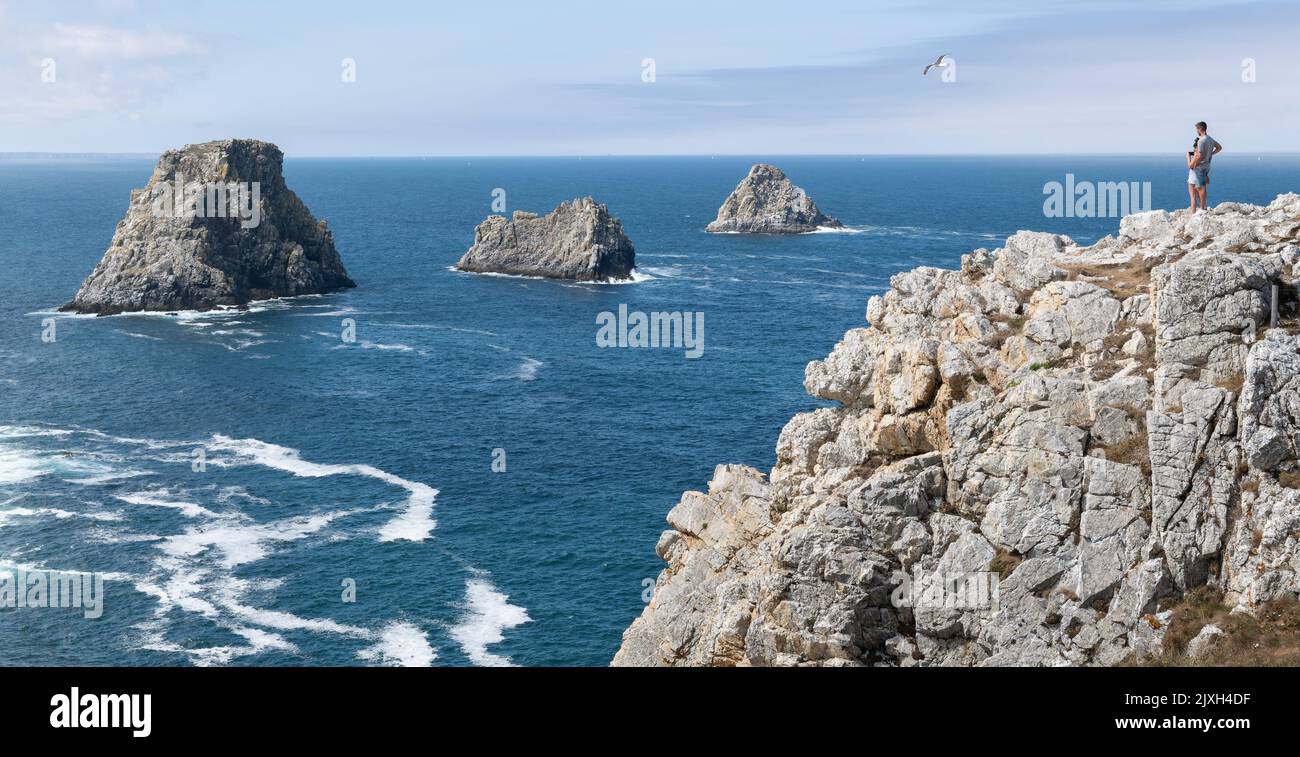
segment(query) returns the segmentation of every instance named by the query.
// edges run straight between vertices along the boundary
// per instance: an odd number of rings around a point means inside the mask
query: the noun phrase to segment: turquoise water
[[[826,354],[845,330],[863,324],[866,298],[884,290],[891,275],[918,265],[956,266],[962,254],[1025,228],[1061,232],[1087,242],[1118,229],[1118,219],[1044,218],[1042,185],[1050,181],[1152,181],[1155,207],[1184,207],[1186,167],[1173,158],[769,158],[852,232],[775,238],[703,234],[702,229],[753,160],[746,158],[286,160],[287,183],[331,226],[356,290],[257,305],[248,312],[87,318],[56,315],[105,250],[133,189],[145,184],[152,159],[0,159],[0,566],[97,572],[107,577],[104,616],[92,621],[73,609],[0,609],[0,642],[6,664],[239,665],[479,664],[604,665],[662,565],[652,552],[665,514],[685,489],[703,489],[716,463],[771,467],[776,436],[791,414],[818,406],[802,392],[803,365]],[[593,285],[462,274],[448,269],[470,244],[499,187],[510,208],[546,212],[563,199],[589,194],[608,204],[637,246],[639,284]],[[704,356],[689,361],[679,349],[600,349],[595,340],[597,313],[628,310],[703,312],[706,327]],[[1210,199],[1264,202],[1295,187],[1300,158],[1225,154],[1216,159]],[[341,341],[345,318],[355,322],[356,342]],[[494,450],[504,450],[506,471],[493,472]],[[346,579],[356,582],[355,602],[342,601]],[[40,338],[51,317],[56,341]]]

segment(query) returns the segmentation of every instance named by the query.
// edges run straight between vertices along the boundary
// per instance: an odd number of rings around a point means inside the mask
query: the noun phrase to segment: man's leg
[[[1208,210],[1207,198],[1208,186],[1208,181],[1204,181],[1198,191],[1201,210]]]

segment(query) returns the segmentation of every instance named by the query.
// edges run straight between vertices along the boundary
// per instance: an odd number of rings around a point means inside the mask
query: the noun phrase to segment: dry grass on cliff
[[[1259,605],[1254,616],[1247,614],[1231,614],[1230,609],[1222,603],[1222,594],[1213,587],[1203,586],[1188,593],[1182,601],[1173,608],[1173,616],[1165,632],[1162,656],[1136,662],[1142,666],[1267,667],[1300,666],[1300,603],[1293,599],[1277,600]],[[1187,644],[1210,622],[1226,632],[1206,654],[1194,660],[1186,657]]]
[[[1152,469],[1148,444],[1148,438],[1145,426],[1145,418],[1137,421],[1139,430],[1126,439],[1113,445],[1101,447],[1107,460],[1119,463],[1139,466],[1145,476],[1150,477]],[[1130,411],[1130,416],[1134,415],[1137,411]]]
[[[1092,380],[1103,381],[1110,378],[1120,371],[1131,360],[1135,361],[1143,371],[1153,370],[1156,364],[1155,355],[1155,339],[1154,330],[1150,324],[1143,323],[1124,331],[1117,331],[1103,338],[1102,359],[1091,367]],[[1138,351],[1136,355],[1130,356],[1123,354],[1122,348],[1137,332],[1141,332],[1146,340],[1146,348]]]
[[[1079,264],[1056,264],[1060,268],[1066,271],[1069,279],[1086,281],[1109,291],[1116,298],[1122,300],[1137,294],[1149,293],[1152,269],[1166,261],[1162,258],[1144,258],[1136,257],[1126,263],[1089,265]]]
[[[1027,319],[1026,315],[1007,315],[999,313],[987,315],[990,322],[996,325],[1006,325],[1006,329],[999,329],[989,342],[989,345],[995,349],[1000,349],[1009,337],[1020,334]]]
[[[1289,489],[1300,489],[1300,471],[1282,471],[1277,474],[1278,483],[1282,486]]]
[[[1000,579],[1006,579],[1014,570],[1018,566],[1023,562],[1023,557],[1005,550],[999,550],[988,566],[988,570],[998,574]]]
[[[1235,396],[1240,396],[1244,383],[1244,374],[1234,374],[1232,377],[1219,380],[1215,384],[1217,387],[1233,393]]]

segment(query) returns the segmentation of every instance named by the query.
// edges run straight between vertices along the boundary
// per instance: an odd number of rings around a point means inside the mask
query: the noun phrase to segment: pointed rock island
[[[618,219],[610,215],[606,206],[588,197],[560,203],[554,211],[544,216],[516,210],[511,220],[499,215],[491,215],[475,229],[475,242],[456,265],[459,270],[477,273],[493,273],[598,282],[614,280],[630,280],[635,263],[635,249]]]
[[[344,267],[324,220],[317,220],[285,182],[282,174],[283,154],[275,144],[255,140],[231,139],[192,145],[162,154],[145,189],[133,191],[130,205],[105,254],[64,311],[105,315],[136,311],[207,310],[280,297],[319,293],[355,286]]]
[[[803,189],[794,185],[779,168],[766,164],[756,164],[718,210],[716,219],[706,227],[706,231],[714,233],[728,233],[794,234],[812,232],[822,228],[840,229],[844,226],[837,220],[822,213]]]

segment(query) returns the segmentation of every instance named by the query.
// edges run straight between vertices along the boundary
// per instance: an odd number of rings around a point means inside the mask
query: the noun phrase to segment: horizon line
[[[1009,152],[963,153],[774,153],[747,152],[743,153],[612,153],[460,154],[355,154],[286,154],[286,157],[302,159],[519,159],[650,158],[747,158],[762,157],[785,158],[928,158],[1013,157],[1158,157],[1173,154],[1164,152]],[[18,157],[74,158],[81,157],[126,158],[152,158],[163,154],[150,152],[46,151],[0,151],[0,158]],[[1300,150],[1292,151],[1268,151],[1250,152],[1234,151],[1232,155],[1253,156],[1300,156]]]

